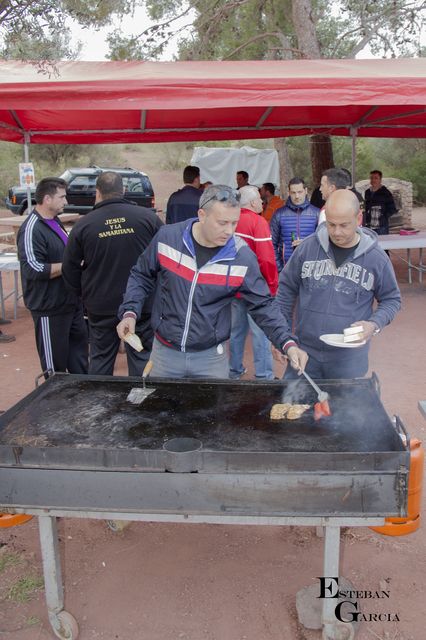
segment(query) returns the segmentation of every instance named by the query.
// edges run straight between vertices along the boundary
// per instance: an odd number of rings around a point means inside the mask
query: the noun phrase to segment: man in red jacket
[[[260,270],[268,285],[272,295],[276,294],[278,283],[278,274],[269,226],[266,220],[260,215],[262,211],[262,201],[258,189],[253,186],[247,185],[239,189],[241,196],[241,214],[235,233],[244,240],[256,255],[259,264]],[[246,372],[243,364],[244,348],[247,335],[250,328],[252,335],[253,353],[256,379],[274,379],[274,373],[270,342],[262,330],[249,315],[243,298],[239,297],[232,302],[232,328],[230,340],[230,378],[238,379]]]

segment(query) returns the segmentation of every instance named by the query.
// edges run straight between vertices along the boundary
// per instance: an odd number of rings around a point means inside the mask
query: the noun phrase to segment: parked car
[[[115,171],[122,176],[125,189],[124,197],[128,200],[145,207],[155,210],[155,198],[152,185],[147,175],[140,171],[130,168],[110,168],[91,166],[92,167],[66,169],[60,177],[67,182],[67,199],[68,203],[63,212],[85,214],[93,208],[95,201],[95,186],[97,177],[104,171]],[[25,187],[15,186],[9,189],[8,196],[5,200],[7,208],[17,215],[21,215],[27,211],[27,191]],[[32,206],[35,206],[35,188],[31,188]]]

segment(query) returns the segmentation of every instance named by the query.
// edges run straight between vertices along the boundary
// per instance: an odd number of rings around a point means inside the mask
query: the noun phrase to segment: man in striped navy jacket
[[[43,371],[49,370],[73,373],[88,373],[88,341],[81,300],[66,288],[62,275],[62,260],[68,236],[58,216],[63,210],[66,203],[66,182],[58,178],[45,178],[38,183],[35,195],[36,206],[20,228],[18,235],[18,254],[20,262],[23,296],[26,307],[31,311],[35,328],[36,343],[41,365]]]
[[[243,239],[233,235],[240,216],[240,194],[227,186],[213,185],[202,194],[198,218],[162,227],[132,269],[123,301],[118,314],[121,321],[116,329],[120,337],[133,332],[144,301],[151,291],[156,288],[151,320],[155,335],[152,351],[152,376],[173,378],[192,377],[229,378],[228,359],[224,343],[229,339],[231,327],[231,303],[237,293],[242,295],[250,313],[275,347],[286,354],[295,369],[305,369],[307,354],[300,350],[261,273],[256,257]]]

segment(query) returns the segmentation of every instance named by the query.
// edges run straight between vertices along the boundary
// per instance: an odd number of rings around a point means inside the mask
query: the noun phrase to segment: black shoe
[[[15,336],[4,334],[1,331],[0,333],[0,343],[7,343],[12,342],[16,340]]]
[[[2,325],[11,324],[11,320],[4,319],[0,319],[0,325]]]

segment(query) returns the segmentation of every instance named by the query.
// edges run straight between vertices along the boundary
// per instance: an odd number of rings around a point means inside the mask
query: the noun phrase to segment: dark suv
[[[137,170],[130,168],[109,168],[93,166],[86,168],[69,168],[59,177],[67,181],[67,199],[68,203],[63,212],[85,214],[93,208],[95,201],[95,186],[97,177],[104,171],[113,171],[118,173],[122,176],[125,189],[124,198],[137,204],[151,209],[155,208],[155,199],[152,185],[147,175]],[[27,193],[25,188],[17,186],[9,189],[9,194],[5,200],[7,208],[15,214],[22,215],[27,209]],[[34,195],[36,189],[32,189],[32,196]],[[35,201],[32,197],[32,204],[35,205]]]

